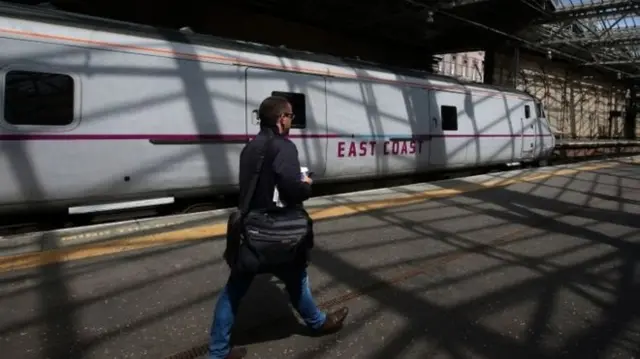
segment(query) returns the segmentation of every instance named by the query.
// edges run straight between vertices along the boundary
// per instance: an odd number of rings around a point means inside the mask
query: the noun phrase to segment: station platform
[[[268,276],[257,277],[240,308],[234,335],[235,344],[248,347],[248,358],[385,358],[634,358],[640,353],[640,156],[551,167],[520,170],[394,188],[331,196],[309,200],[308,209],[315,219],[316,245],[309,271],[311,287],[318,303],[327,311],[346,305],[351,311],[341,332],[320,338],[308,335],[296,318],[281,284]],[[204,358],[214,303],[229,273],[222,259],[225,210],[211,213],[172,217],[4,238],[0,239],[0,357],[21,359],[74,358]]]

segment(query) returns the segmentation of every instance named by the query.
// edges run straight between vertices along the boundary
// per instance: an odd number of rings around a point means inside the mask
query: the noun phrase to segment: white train
[[[290,98],[297,117],[290,136],[298,148],[301,163],[314,172],[317,183],[353,178],[374,180],[384,176],[507,163],[543,161],[550,156],[555,142],[540,102],[526,93],[479,84],[461,83],[455,79],[418,72],[388,70],[334,58],[180,32],[165,33],[149,27],[48,10],[2,4],[0,12],[0,212],[28,209],[67,208],[73,213],[169,202],[176,198],[236,191],[239,150],[259,130],[255,114],[260,101],[272,94],[282,94]]]

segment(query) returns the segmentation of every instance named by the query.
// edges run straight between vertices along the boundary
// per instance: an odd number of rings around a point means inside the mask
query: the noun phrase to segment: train
[[[300,162],[314,172],[314,183],[329,183],[347,180],[375,181],[384,177],[443,171],[499,164],[538,164],[549,158],[556,143],[540,101],[530,94],[512,89],[470,82],[413,69],[400,69],[351,59],[143,25],[30,6],[0,3],[0,194],[0,213],[62,209],[71,213],[88,213],[170,203],[178,199],[237,192],[239,155],[244,145],[259,132],[258,105],[271,94],[288,97],[296,116],[288,137],[297,145]]]

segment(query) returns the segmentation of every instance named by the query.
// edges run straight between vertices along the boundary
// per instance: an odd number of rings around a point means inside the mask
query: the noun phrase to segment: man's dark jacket
[[[274,190],[277,185],[280,201],[288,207],[302,207],[302,203],[311,196],[311,186],[301,180],[300,166],[297,149],[294,143],[278,133],[277,129],[262,128],[254,140],[250,141],[243,149],[240,155],[239,186],[239,204],[243,203],[249,189],[250,182],[255,170],[260,153],[269,137],[274,137],[265,154],[264,162],[254,194],[250,203],[249,210],[270,208],[277,206],[273,200]],[[309,218],[310,226],[310,233],[306,239],[297,262],[292,264],[306,265],[310,250],[313,246],[313,234],[311,217]],[[238,253],[238,243],[228,243],[225,255],[228,264],[232,267]]]

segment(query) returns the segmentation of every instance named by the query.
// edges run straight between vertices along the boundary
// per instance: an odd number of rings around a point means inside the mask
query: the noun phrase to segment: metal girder
[[[636,64],[640,64],[640,59],[631,59],[627,60],[623,60],[603,61],[599,61],[587,63],[583,64],[586,66],[610,65],[623,65]]]
[[[552,21],[571,19],[577,20],[605,16],[616,15],[638,10],[640,9],[640,3],[632,0],[605,0],[601,2],[580,3],[582,4],[554,12],[554,18]]]
[[[632,44],[639,40],[640,40],[640,32],[635,28],[631,29],[625,30],[610,31],[603,36],[602,34],[582,37],[577,37],[577,36],[552,40],[540,41],[539,45],[545,45],[564,44],[573,43],[591,47],[596,46],[611,46],[620,45],[625,43]]]
[[[435,8],[444,9],[451,9],[460,6],[468,5],[476,3],[490,1],[488,0],[447,0],[443,1],[435,1],[435,5],[431,5]]]

